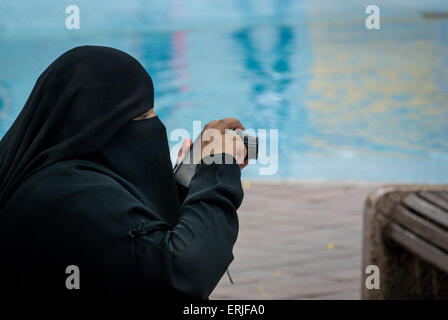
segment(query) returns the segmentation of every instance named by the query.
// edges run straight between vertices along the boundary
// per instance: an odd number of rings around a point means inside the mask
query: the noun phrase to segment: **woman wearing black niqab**
[[[39,78],[23,109],[0,143],[0,287],[3,292],[23,294],[82,294],[103,293],[115,295],[141,294],[158,297],[186,297],[207,299],[233,258],[232,251],[238,233],[238,221],[236,212],[243,198],[239,165],[199,164],[186,196],[180,196],[173,176],[165,127],[157,116],[142,120],[133,120],[153,107],[154,94],[152,80],[142,66],[132,57],[118,50],[106,47],[82,46],[66,52],[50,65]],[[80,276],[79,289],[67,290],[68,266],[78,267]]]

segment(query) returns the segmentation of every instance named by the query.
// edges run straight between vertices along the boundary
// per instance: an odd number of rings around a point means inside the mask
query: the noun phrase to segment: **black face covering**
[[[143,120],[132,120],[125,124],[113,138],[97,155],[98,162],[102,163],[109,169],[132,184],[138,190],[140,198],[146,204],[155,208],[159,217],[161,217],[167,222],[172,224],[176,223],[179,206],[179,201],[177,189],[172,171],[166,128],[157,116]]]

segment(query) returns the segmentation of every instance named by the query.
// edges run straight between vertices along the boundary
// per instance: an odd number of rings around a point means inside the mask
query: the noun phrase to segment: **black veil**
[[[137,60],[122,51],[113,48],[94,46],[82,46],[69,50],[53,62],[39,77],[25,105],[15,121],[0,142],[0,210],[5,204],[12,192],[23,179],[51,164],[63,160],[82,157],[83,155],[97,152],[110,140],[125,123],[153,107],[154,93],[152,79]]]

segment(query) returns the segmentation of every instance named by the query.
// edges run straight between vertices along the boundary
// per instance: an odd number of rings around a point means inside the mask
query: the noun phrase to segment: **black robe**
[[[111,295],[144,295],[148,297],[182,297],[207,299],[233,259],[232,250],[238,231],[237,210],[243,197],[238,164],[199,164],[186,196],[178,195],[172,172],[165,129],[159,119],[136,121],[131,120],[153,106],[152,80],[136,60],[120,51],[102,47],[82,47],[69,51],[56,60],[40,77],[22,112],[0,143],[0,278],[0,290],[9,294],[34,295],[87,295],[101,293]],[[67,268],[73,265],[80,269],[80,289],[67,289],[66,282],[71,273]],[[142,131],[150,136],[149,147],[143,146]]]
[[[232,249],[237,237],[238,223],[236,211],[242,200],[242,191],[238,182],[241,173],[238,165],[199,165],[181,209],[179,222],[172,228],[159,219],[151,208],[141,203],[118,181],[106,174],[101,173],[103,169],[83,160],[70,160],[56,163],[40,171],[21,184],[5,208],[0,225],[1,291],[16,292],[23,294],[91,294],[100,292],[108,294],[123,295],[144,294],[157,297],[178,296],[206,299],[215,287],[233,258]],[[65,272],[68,265],[77,265],[80,271],[80,290],[66,290],[65,281],[68,276]]]

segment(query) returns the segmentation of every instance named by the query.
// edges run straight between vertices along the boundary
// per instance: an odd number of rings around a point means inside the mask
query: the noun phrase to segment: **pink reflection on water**
[[[186,43],[187,35],[187,31],[174,31],[172,34],[173,52],[174,50],[173,58],[171,62],[172,68],[177,74],[177,78],[180,83],[179,90],[183,93],[189,91],[189,86],[187,85],[188,81],[188,73],[186,70],[188,66],[187,61],[185,58],[185,54],[187,50],[187,41]]]

